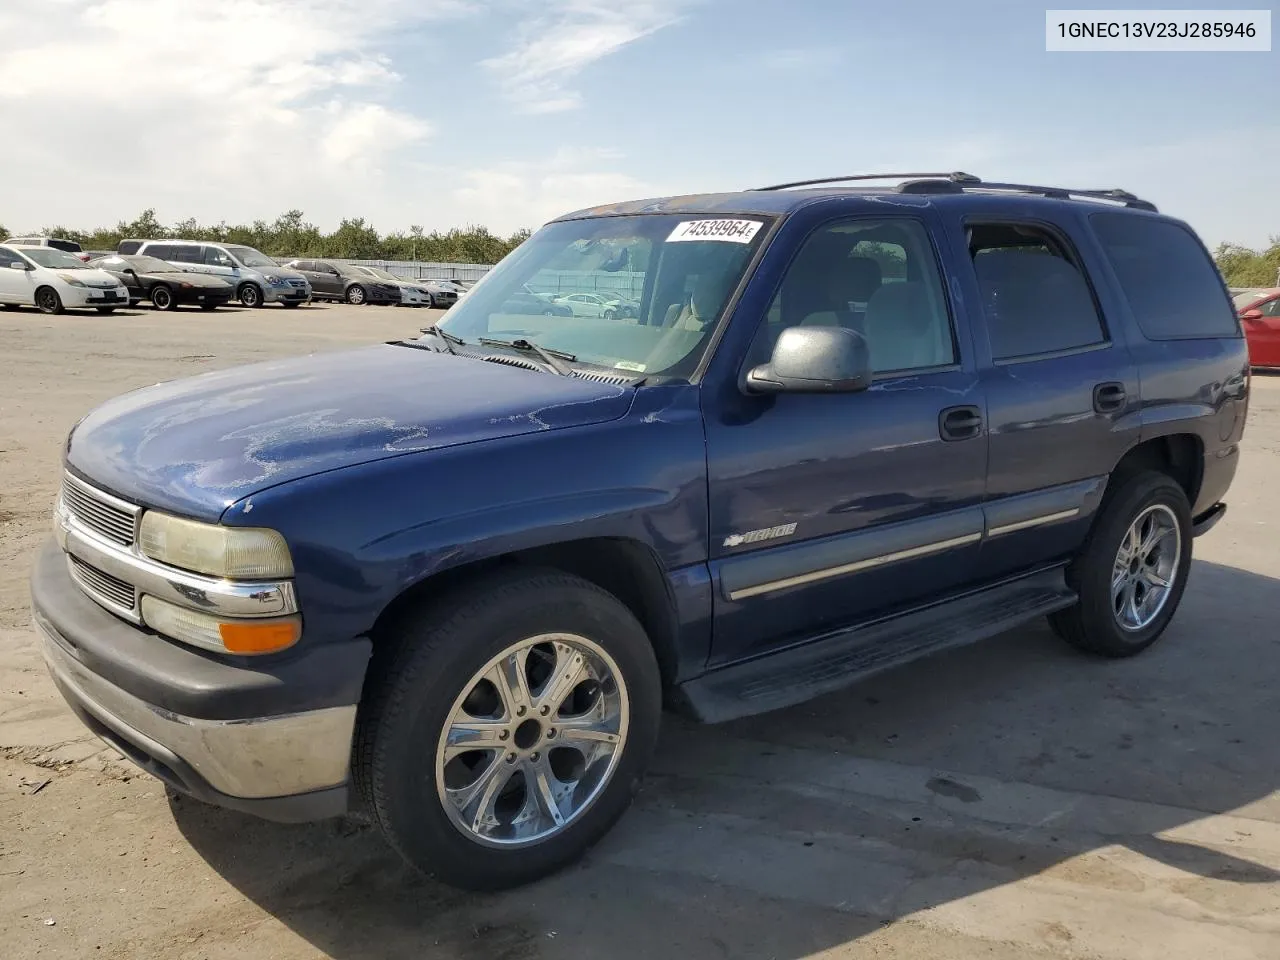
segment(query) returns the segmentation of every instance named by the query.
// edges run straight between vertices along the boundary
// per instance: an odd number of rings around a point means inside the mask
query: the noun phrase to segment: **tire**
[[[366,290],[359,284],[354,284],[346,290],[345,297],[348,304],[355,305],[364,305],[366,302]]]
[[[34,300],[37,307],[43,314],[62,314],[66,311],[58,292],[51,287],[46,286],[36,290]]]
[[[355,775],[369,809],[389,843],[414,867],[453,886],[474,890],[498,890],[533,881],[574,862],[612,827],[629,805],[655,747],[661,711],[661,682],[654,651],[640,623],[619,600],[585,580],[557,571],[526,569],[486,577],[431,607],[404,616],[379,646],[370,669],[356,741]],[[597,685],[592,709],[609,707],[615,732],[612,753],[598,753],[596,786],[581,797],[561,779],[564,761],[587,758],[581,750],[609,751],[611,745],[568,736],[588,716],[567,720],[559,707],[548,716],[536,702],[550,683],[522,671],[532,691],[526,720],[479,674],[490,668],[491,675],[507,652],[549,634],[558,634],[555,647],[544,641],[524,660],[536,670],[549,650],[558,666],[564,662],[577,673],[591,663],[598,676],[617,676],[621,683]],[[508,718],[490,749],[465,752],[450,764],[442,763],[450,717],[482,715],[472,701],[485,688],[491,704],[483,715]],[[478,796],[494,817],[481,826],[494,832],[486,839],[462,822],[480,823],[444,797],[451,771],[465,775],[460,790],[478,785],[492,769],[491,788]],[[540,757],[547,783],[562,789],[557,803],[537,803],[542,791],[524,792],[524,769],[535,770]],[[566,703],[585,692],[594,681],[586,680],[561,701]],[[454,766],[469,759],[477,765],[489,758],[479,773]],[[511,804],[529,813],[532,819],[520,824]],[[582,790],[590,766],[578,769],[578,791]],[[549,815],[552,805],[561,810],[562,824]],[[590,742],[586,749],[564,744]]]
[[[1114,658],[1129,657],[1144,650],[1160,638],[1176,611],[1187,583],[1192,555],[1192,530],[1190,506],[1182,486],[1163,473],[1147,470],[1127,478],[1104,499],[1102,511],[1083,548],[1068,569],[1067,580],[1080,596],[1079,604],[1049,616],[1051,627],[1060,637],[1082,651]],[[1156,527],[1170,530],[1148,551],[1140,545],[1144,533],[1154,533]],[[1162,595],[1157,596],[1148,577],[1169,582]],[[1121,550],[1138,554],[1122,566]],[[1113,575],[1119,580],[1126,566],[1117,596],[1114,592]],[[1131,529],[1138,529],[1138,539],[1131,540]],[[1131,549],[1138,543],[1140,552]]]
[[[96,310],[99,314],[108,315],[112,314],[115,311],[116,307],[112,306],[104,306],[102,307],[95,307]]]
[[[603,314],[603,319],[616,320],[618,315],[616,310],[611,308],[605,310]]]
[[[258,308],[262,306],[263,300],[263,295],[261,290],[256,284],[245,282],[237,290],[237,298],[244,307],[251,308]]]
[[[153,306],[156,310],[168,312],[177,310],[177,299],[173,292],[168,286],[161,284],[152,288],[150,292],[150,298]]]

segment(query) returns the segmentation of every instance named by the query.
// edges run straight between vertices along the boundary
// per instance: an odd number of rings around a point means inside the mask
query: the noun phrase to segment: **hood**
[[[188,283],[192,286],[197,287],[219,289],[228,288],[232,285],[220,277],[212,275],[190,272],[158,272],[138,274],[141,279],[164,281],[175,283]]]
[[[255,364],[159,384],[115,398],[92,411],[74,428],[66,454],[67,464],[85,478],[125,499],[204,519],[216,519],[231,503],[265,488],[324,471],[442,447],[607,421],[624,416],[633,399],[633,389],[420,349],[381,344],[372,347]]]
[[[277,276],[284,279],[295,280],[306,280],[305,276],[297,270],[282,266],[274,266],[272,267],[253,267],[247,268],[266,276]]]
[[[46,268],[57,274],[64,273],[90,286],[114,289],[122,284],[120,278],[105,270],[98,268],[83,270],[60,270],[56,268]]]

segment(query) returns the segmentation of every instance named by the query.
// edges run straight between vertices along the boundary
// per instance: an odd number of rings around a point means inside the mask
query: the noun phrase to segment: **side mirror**
[[[15,270],[26,271],[31,268],[23,261],[18,261],[14,261],[9,264],[10,268]]]
[[[1258,321],[1264,318],[1263,311],[1259,308],[1252,308],[1241,314],[1241,319],[1248,321]]]
[[[841,393],[863,391],[871,385],[872,377],[869,348],[865,336],[844,327],[826,326],[797,327],[784,329],[776,342],[770,361],[748,371],[744,385],[747,392],[764,394],[781,393]]]

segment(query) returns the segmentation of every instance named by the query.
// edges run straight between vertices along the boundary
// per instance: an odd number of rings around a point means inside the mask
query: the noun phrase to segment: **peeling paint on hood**
[[[626,414],[635,395],[632,389],[406,347],[378,346],[244,366],[150,386],[108,401],[87,415],[74,430],[66,462],[85,478],[126,499],[199,518],[216,519],[228,505],[265,488],[324,471],[442,447],[613,420]]]

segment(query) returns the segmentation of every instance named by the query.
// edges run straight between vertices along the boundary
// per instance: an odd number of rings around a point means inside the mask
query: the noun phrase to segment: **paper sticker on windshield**
[[[614,368],[637,372],[643,372],[647,369],[645,364],[631,361],[619,361],[614,364]]]
[[[682,222],[676,226],[668,237],[666,242],[695,241],[720,241],[742,243],[749,243],[763,224],[759,221],[728,219],[703,219]]]

